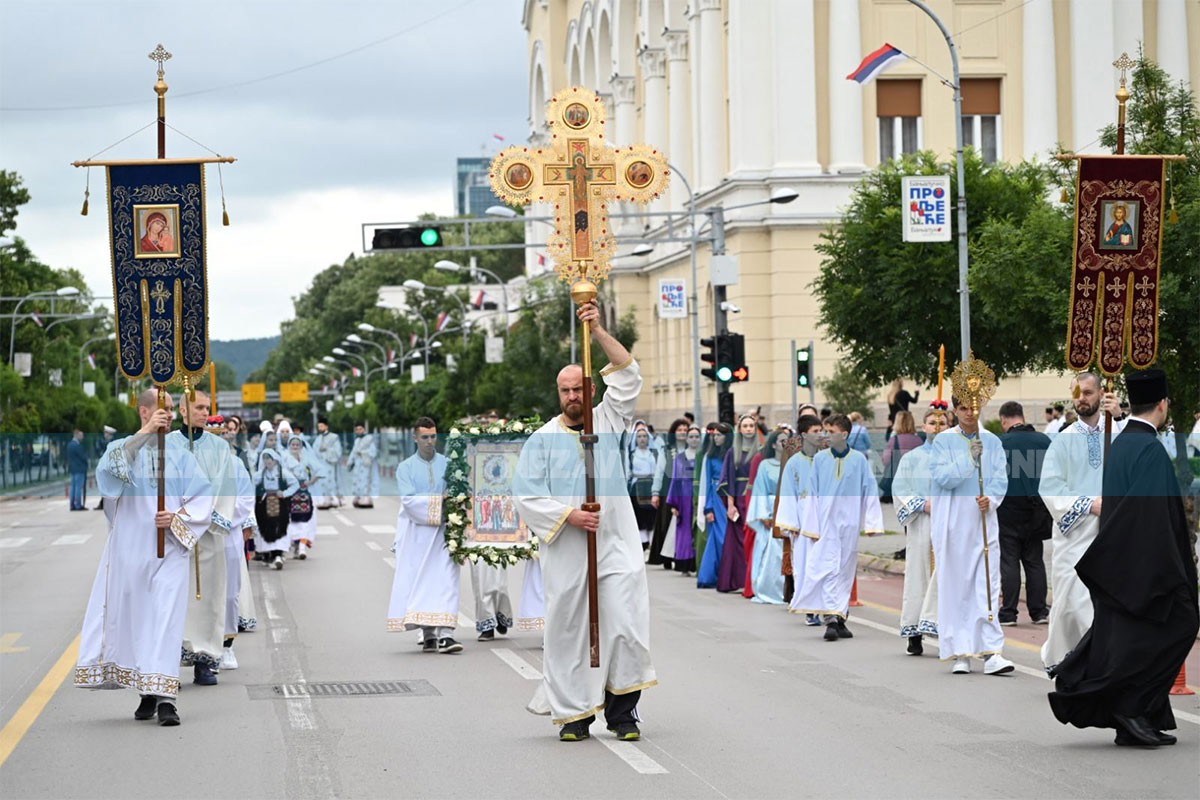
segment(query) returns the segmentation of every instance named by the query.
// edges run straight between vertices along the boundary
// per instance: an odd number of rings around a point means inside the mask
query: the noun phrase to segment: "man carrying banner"
[[[96,469],[98,492],[109,500],[105,509],[109,524],[109,536],[92,590],[84,620],[74,682],[77,687],[98,689],[133,688],[143,696],[134,716],[141,721],[158,717],[159,725],[170,726],[181,724],[174,702],[179,690],[180,643],[183,639],[189,583],[190,554],[211,524],[215,492],[195,457],[175,439],[163,450],[165,511],[157,511],[160,455],[156,440],[158,432],[169,429],[173,416],[173,404],[167,395],[165,408],[157,408],[158,389],[149,389],[139,397],[138,411],[143,425],[136,434],[111,444]],[[164,558],[155,556],[155,527],[168,529]]]

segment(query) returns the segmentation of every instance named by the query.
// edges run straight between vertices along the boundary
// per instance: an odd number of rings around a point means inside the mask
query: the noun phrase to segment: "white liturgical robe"
[[[775,527],[790,537],[792,545],[791,553],[793,585],[798,588],[803,581],[812,539],[801,534],[808,497],[808,481],[812,468],[813,458],[800,451],[790,455],[782,472],[779,487],[779,503],[775,518]],[[796,602],[800,596],[799,592],[794,591],[788,609],[794,613],[800,612]]]
[[[1046,454],[1038,490],[1053,519],[1051,578],[1053,594],[1047,638],[1040,653],[1046,668],[1054,667],[1074,648],[1092,625],[1093,609],[1090,593],[1075,571],[1075,565],[1094,541],[1099,530],[1099,516],[1091,514],[1092,502],[1102,496],[1103,468],[1103,431],[1100,427],[1090,428],[1082,421],[1077,421],[1054,437]]]
[[[796,576],[797,587],[793,607],[796,612],[829,615],[844,619],[848,616],[851,591],[857,568],[858,540],[861,533],[878,534],[883,530],[877,483],[868,460],[861,452],[848,447],[840,456],[831,449],[821,451],[814,458],[807,482],[807,495],[801,529],[802,536],[811,539],[803,578]]]
[[[460,569],[451,557],[446,545],[442,518],[447,458],[438,452],[428,461],[415,453],[398,466],[396,476],[400,506],[395,544],[396,565],[387,621],[388,630],[396,632],[424,627],[457,627],[459,613]]]
[[[649,652],[649,599],[641,541],[624,474],[620,436],[630,426],[643,379],[633,358],[624,364],[611,364],[600,372],[607,386],[602,400],[594,409],[596,498],[601,507],[597,546],[600,669],[590,668],[587,575],[587,537],[583,530],[566,524],[567,516],[585,502],[585,470],[579,432],[566,427],[560,415],[543,425],[522,447],[513,494],[522,517],[540,541],[539,551],[546,596],[544,680],[528,709],[537,714],[549,714],[556,725],[590,717],[605,705],[605,690],[621,696],[657,684]]]
[[[74,684],[81,688],[132,688],[140,693],[174,698],[179,692],[180,644],[183,640],[189,582],[190,553],[211,523],[215,493],[196,459],[183,448],[168,445],[165,454],[165,508],[175,514],[166,535],[165,558],[159,559],[156,552],[157,470],[158,450],[152,438],[129,459],[126,448],[134,442],[132,437],[111,442],[96,468],[96,478],[110,530],[85,614]]]
[[[986,518],[989,570],[985,568],[983,523],[977,500],[979,494],[979,469],[971,457],[968,436],[956,425],[937,435],[931,446],[930,467],[935,489],[931,511],[931,530],[936,563],[938,632],[941,660],[971,657],[985,657],[1002,652],[1004,635],[998,621],[1000,581],[1000,554],[997,510],[1007,492],[1007,464],[1001,441],[993,434],[981,428],[983,493],[991,502]],[[989,615],[989,582],[991,590]]]

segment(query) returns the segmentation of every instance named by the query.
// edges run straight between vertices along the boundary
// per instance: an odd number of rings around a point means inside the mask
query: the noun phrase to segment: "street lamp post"
[[[27,300],[41,298],[73,297],[80,294],[80,290],[73,286],[66,286],[53,291],[34,292],[21,298],[14,309],[12,321],[10,328],[10,341],[9,364],[13,363],[15,355],[15,331],[21,305]]]
[[[83,367],[83,362],[87,348],[91,345],[98,342],[115,339],[116,334],[113,332],[101,337],[92,338],[84,343],[80,348],[78,361],[79,367],[79,380],[81,388],[83,384],[83,377],[82,373]]]
[[[428,323],[422,315],[414,314],[414,318],[421,323],[423,329],[425,334],[424,342],[429,340],[429,332]],[[394,306],[380,302],[378,305],[380,307],[395,311],[399,310]],[[424,365],[427,374],[429,365],[428,355],[428,351],[426,350]]]
[[[450,260],[441,260],[435,263],[435,269],[454,272],[461,272],[466,271],[471,278],[475,278],[477,273],[485,274],[497,282],[502,292],[502,300],[504,304],[505,328],[506,335],[510,324],[509,300],[506,283],[494,272],[473,264],[467,267]]]
[[[362,347],[366,345],[370,345],[380,351],[380,364],[382,364],[384,373],[386,379],[389,360],[387,350],[375,342],[364,339],[357,334],[351,333],[342,342],[343,346],[351,346]]]
[[[445,287],[430,286],[420,281],[414,279],[404,280],[402,285],[406,288],[419,291],[428,290],[433,290],[438,291],[452,298],[459,304],[465,321],[467,312],[465,303],[452,291]],[[462,330],[462,334],[464,349],[467,343],[467,330],[465,324]]]
[[[383,333],[393,338],[398,343],[398,349],[395,351],[399,357],[392,359],[392,364],[398,364],[400,373],[404,375],[404,364],[408,354],[415,352],[415,348],[409,349],[400,336],[395,332],[385,329],[379,328],[368,323],[364,322],[358,324],[358,329],[365,332]]]
[[[349,368],[351,375],[357,367],[351,363],[334,358],[331,356],[324,356],[322,360],[327,363],[332,364],[340,364]],[[364,390],[369,396],[369,378],[364,371]],[[333,352],[336,352],[342,348],[335,348]],[[338,353],[339,355],[345,354],[344,353]]]

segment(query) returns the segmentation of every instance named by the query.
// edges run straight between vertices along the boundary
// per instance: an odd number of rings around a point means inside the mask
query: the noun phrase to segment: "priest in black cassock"
[[[1168,692],[1193,644],[1200,624],[1197,594],[1197,570],[1174,468],[1156,433],[1166,422],[1169,406],[1166,375],[1159,369],[1130,374],[1127,383],[1132,418],[1112,444],[1105,466],[1099,534],[1075,567],[1090,592],[1095,610],[1093,626],[1056,670],[1056,691],[1049,693],[1050,706],[1059,721],[1081,727],[1116,728],[1116,745],[1150,747],[1174,744],[1177,738],[1162,731],[1176,728]]]

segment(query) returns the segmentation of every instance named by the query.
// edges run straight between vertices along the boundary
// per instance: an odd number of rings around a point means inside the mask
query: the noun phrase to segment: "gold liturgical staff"
[[[670,175],[665,155],[643,144],[613,149],[604,140],[604,101],[593,91],[573,86],[555,95],[548,104],[548,118],[552,139],[549,148],[510,147],[497,155],[491,164],[490,177],[493,190],[505,202],[516,207],[543,201],[554,204],[555,232],[547,244],[560,278],[571,283],[571,298],[579,306],[597,297],[597,285],[608,275],[616,244],[609,225],[608,211],[611,201],[649,202],[663,193]],[[599,639],[597,553],[596,532],[587,532],[590,664],[599,667]],[[584,402],[584,431],[580,438],[584,451],[586,501],[581,510],[593,513],[601,510],[595,496],[594,446],[597,440],[593,427],[591,400]],[[591,341],[590,324],[585,321],[582,326],[583,396],[590,399],[592,388]]]

